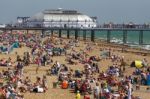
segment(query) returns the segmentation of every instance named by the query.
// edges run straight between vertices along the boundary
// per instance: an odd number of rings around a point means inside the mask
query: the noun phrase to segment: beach
[[[24,79],[27,75],[31,80],[31,84],[32,83],[36,82],[36,78],[37,76],[42,78],[44,74],[45,76],[46,74],[48,88],[45,93],[40,93],[28,92],[22,93],[20,94],[24,95],[24,99],[71,99],[76,99],[76,93],[73,93],[70,88],[64,89],[61,88],[61,85],[58,85],[55,89],[53,83],[58,81],[58,76],[54,75],[49,75],[48,76],[47,71],[52,68],[53,65],[56,61],[60,63],[60,64],[64,64],[70,69],[68,70],[72,69],[73,71],[77,70],[84,71],[84,66],[85,64],[80,63],[79,60],[74,60],[75,64],[68,64],[68,62],[66,60],[67,56],[65,55],[57,55],[50,58],[54,61],[53,62],[47,65],[47,64],[44,66],[40,66],[38,70],[38,73],[36,73],[36,68],[37,70],[38,65],[34,63],[29,63],[29,65],[23,67],[23,74],[22,78]],[[123,47],[119,45],[118,46],[115,44],[105,44],[100,42],[96,43],[97,42],[83,41],[77,41],[77,46],[75,45],[74,47],[67,49],[67,54],[75,52],[79,52],[84,51],[88,44],[89,47],[90,45],[90,51],[87,51],[88,57],[91,56],[99,57],[100,59],[100,61],[96,61],[100,70],[100,72],[104,71],[103,72],[107,71],[108,67],[115,63],[113,62],[108,58],[102,58],[101,54],[106,50],[110,50],[110,51],[112,55],[116,55],[119,57],[124,57],[124,61],[127,63],[125,67],[124,76],[127,76],[132,75],[135,70],[135,67],[130,67],[131,62],[137,60],[143,60],[145,57],[148,63],[149,63],[150,58],[148,52],[143,50],[140,50],[132,49],[128,47]],[[32,50],[32,47],[22,46],[23,47],[13,49],[13,51],[12,51],[8,54],[1,53],[0,55],[0,59],[8,59],[9,57],[13,60],[10,61],[14,64],[11,66],[0,67],[0,71],[9,69],[10,67],[13,71],[16,66],[17,62],[16,63],[17,57],[18,54],[21,57],[23,57],[25,51],[31,53]],[[134,88],[133,95],[141,97],[141,99],[149,99],[148,94],[149,96],[149,91],[146,90],[147,86],[144,86],[142,84],[140,90],[135,90]],[[61,47],[68,43],[69,41],[69,39],[62,39],[55,37],[53,37],[53,39],[52,43],[54,43],[54,46]],[[91,75],[95,78],[98,77],[98,73],[94,74]],[[90,94],[91,98],[89,99],[94,99],[93,96],[93,94]],[[41,39],[46,40],[50,38],[48,37],[44,38]],[[83,79],[84,79],[84,75],[83,78],[82,77],[78,79]],[[115,62],[117,64],[119,64],[119,62]],[[74,78],[73,76],[73,79],[77,79],[79,78]],[[82,95],[81,98],[82,99],[84,95]],[[32,55],[30,53],[31,56],[29,57],[32,57]],[[58,42],[58,44],[55,43]],[[94,88],[93,86],[92,90]],[[124,50],[121,49],[123,48]]]

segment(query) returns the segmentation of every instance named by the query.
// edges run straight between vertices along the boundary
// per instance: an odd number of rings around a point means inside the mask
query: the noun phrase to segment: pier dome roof
[[[73,22],[71,21],[76,21],[80,22],[80,21],[84,22],[82,21],[86,22],[84,21],[91,22],[89,21],[93,22],[93,19],[86,15],[80,13],[74,10],[68,10],[59,9],[55,10],[45,10],[34,15],[35,16],[29,17],[31,18],[28,20],[32,21],[68,21]]]
[[[25,24],[29,27],[36,27],[40,26],[47,27],[62,27],[77,28],[77,27],[80,28],[92,28],[97,26],[96,19],[93,18],[78,12],[76,10],[72,10],[56,9],[52,10],[54,9],[50,10],[45,10],[36,14],[28,19],[28,20]]]

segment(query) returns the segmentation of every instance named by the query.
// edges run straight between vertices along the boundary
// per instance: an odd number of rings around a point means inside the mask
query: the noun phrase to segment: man
[[[132,85],[130,81],[128,79],[128,88],[127,93],[128,95],[128,99],[132,99],[131,95],[132,97]]]
[[[21,77],[23,74],[23,63],[19,62],[18,61],[17,68],[18,72],[19,71]]]
[[[99,84],[97,82],[96,85],[94,89],[94,99],[99,99],[100,89]]]

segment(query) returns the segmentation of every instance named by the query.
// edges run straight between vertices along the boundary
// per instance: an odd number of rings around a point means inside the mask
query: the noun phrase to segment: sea
[[[127,38],[127,45],[129,45],[131,47],[136,48],[140,48],[148,50],[150,50],[150,31],[143,31],[143,45],[139,45],[139,31],[128,31]],[[123,44],[123,31],[111,31],[111,42],[113,42],[119,44]],[[95,34],[95,39],[104,40],[108,39],[107,38],[107,31],[96,31]],[[90,38],[91,36],[91,32],[89,31],[85,32],[88,34],[86,36]],[[79,33],[79,37],[83,37],[83,31],[80,31]],[[71,31],[71,35],[74,35],[74,31]],[[62,30],[62,33],[66,35],[66,34],[65,30],[64,33]]]

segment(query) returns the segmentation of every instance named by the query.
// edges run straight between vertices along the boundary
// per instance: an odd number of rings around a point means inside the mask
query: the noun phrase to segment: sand
[[[28,93],[30,92],[24,93],[24,95],[25,99],[75,99],[75,94],[70,92],[70,90],[68,89],[61,89],[60,87],[56,88],[53,88],[53,82],[57,81],[57,77],[55,76],[47,76],[48,81],[48,85],[49,89],[45,92],[47,93]],[[36,78],[36,76],[38,76],[43,77],[41,76],[46,75],[46,72],[52,65],[47,66],[43,67],[45,66],[40,67],[38,74],[35,73],[35,68],[36,70],[37,65],[31,64],[31,65],[24,68],[24,76],[29,76],[31,78],[32,82],[34,82]],[[148,56],[137,55],[133,53],[123,53],[118,51],[118,48],[114,48],[113,54],[114,53],[124,56],[128,64],[129,64],[134,60],[142,60],[143,58],[147,58],[147,59],[150,63],[150,57]],[[0,59],[2,58],[6,58],[11,57],[14,62],[16,59],[16,51],[17,53],[17,54],[22,56],[23,54],[23,52],[29,51],[32,49],[25,47],[21,47],[23,48],[14,49],[11,53],[7,55],[8,54],[0,54]],[[149,99],[149,92],[146,91],[146,87],[144,86],[143,85],[139,91],[134,91],[133,95],[139,96],[143,99]],[[104,71],[106,70],[108,66],[112,65],[112,62],[109,60],[104,60],[98,63],[100,66],[100,70]],[[93,45],[94,48],[92,52],[88,53],[90,55],[94,55],[99,56],[100,54],[100,48],[104,48],[104,47]],[[66,64],[65,57],[66,56],[55,56],[57,57],[53,57],[54,63],[56,60],[62,64]],[[68,65],[68,64],[66,65],[74,70],[78,69],[83,70],[83,66],[85,65],[78,63],[80,64],[74,65]],[[126,75],[131,75],[134,69],[128,66],[126,68]],[[84,42],[80,42],[80,47],[77,47],[76,50],[79,50],[84,48],[85,46]],[[0,70],[7,69],[7,67],[0,67]],[[107,45],[106,48],[108,48]],[[134,51],[133,48],[132,50]],[[10,67],[13,68],[15,67]]]

